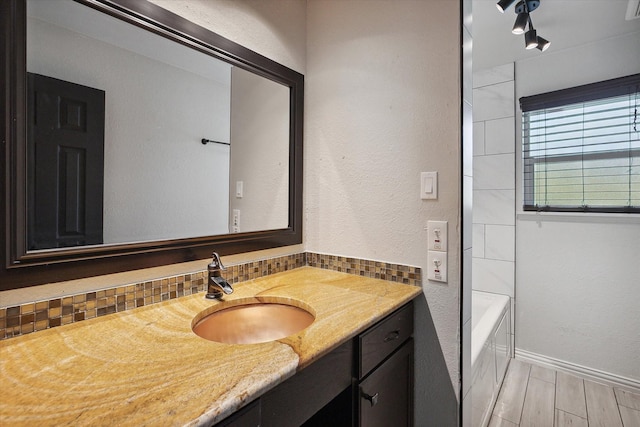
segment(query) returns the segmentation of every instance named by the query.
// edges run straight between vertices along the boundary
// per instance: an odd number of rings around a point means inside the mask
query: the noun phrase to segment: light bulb
[[[525,33],[525,45],[526,49],[532,49],[537,47],[538,43],[536,31],[535,29],[531,29]]]

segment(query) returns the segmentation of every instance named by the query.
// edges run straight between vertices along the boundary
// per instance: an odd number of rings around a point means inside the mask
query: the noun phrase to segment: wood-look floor
[[[607,386],[562,372],[549,369],[512,359],[493,412],[489,427],[537,426],[552,427],[574,426],[583,427],[640,427],[640,395],[618,388]]]

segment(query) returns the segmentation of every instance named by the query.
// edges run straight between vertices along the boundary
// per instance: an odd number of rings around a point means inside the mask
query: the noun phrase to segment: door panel
[[[103,244],[104,142],[105,92],[100,90],[28,72],[28,166],[28,246],[29,250],[98,244]]]

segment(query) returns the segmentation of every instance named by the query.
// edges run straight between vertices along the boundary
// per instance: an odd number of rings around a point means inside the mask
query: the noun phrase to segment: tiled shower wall
[[[106,289],[48,300],[32,302],[10,307],[0,307],[0,339],[4,339],[140,307],[204,291],[207,278],[206,264],[203,270],[139,283],[131,283]],[[235,265],[227,267],[224,277],[232,284],[290,270],[307,265],[314,267],[417,286],[421,286],[421,269],[417,267],[346,257],[305,252]]]
[[[513,301],[515,286],[515,167],[516,157],[515,112],[514,63],[474,72],[473,107],[474,154],[473,161],[474,202],[473,221],[473,289],[483,291],[509,295]]]

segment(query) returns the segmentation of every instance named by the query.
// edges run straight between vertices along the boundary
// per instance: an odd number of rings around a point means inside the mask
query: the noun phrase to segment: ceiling
[[[603,39],[616,37],[629,33],[637,33],[639,42],[636,54],[640,54],[640,19],[625,20],[629,0],[540,0],[540,7],[531,13],[533,24],[539,35],[552,42],[549,49],[543,53],[536,49],[528,50],[524,49],[524,35],[515,36],[511,32],[516,16],[514,9],[515,3],[506,10],[504,14],[499,12],[495,5],[498,0],[472,0],[473,64],[474,69],[483,69],[539,55],[548,54]]]

